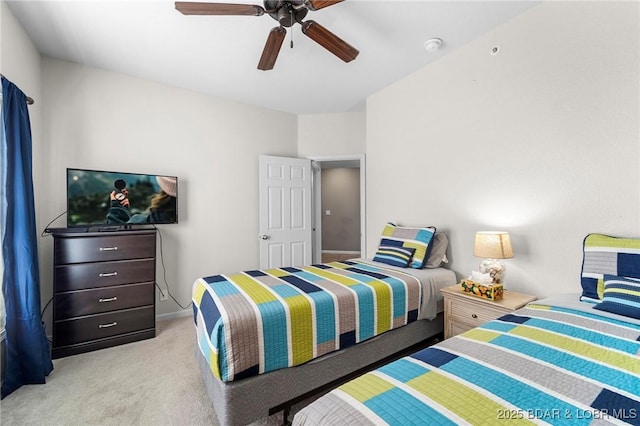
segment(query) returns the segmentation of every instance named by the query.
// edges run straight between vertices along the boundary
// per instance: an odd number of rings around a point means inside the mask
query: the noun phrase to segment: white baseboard
[[[160,321],[173,319],[183,317],[192,316],[193,314],[193,310],[191,309],[185,309],[185,310],[164,314],[156,315],[156,321]]]

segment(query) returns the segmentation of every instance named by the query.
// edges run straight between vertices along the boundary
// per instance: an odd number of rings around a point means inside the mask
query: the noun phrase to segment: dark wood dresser
[[[155,337],[155,289],[156,233],[154,229],[101,232],[81,232],[58,230],[52,234],[54,238],[53,335],[52,358],[58,358]]]

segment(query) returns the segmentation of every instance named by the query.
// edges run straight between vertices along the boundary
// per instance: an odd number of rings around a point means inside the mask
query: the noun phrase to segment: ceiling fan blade
[[[311,10],[317,10],[334,5],[343,1],[345,0],[306,0],[307,7]]]
[[[280,26],[278,27],[274,27],[270,32],[264,48],[257,68],[264,71],[273,69],[282,44],[286,35],[286,29]]]
[[[175,2],[175,8],[185,15],[236,15],[259,16],[263,15],[266,11],[261,6],[255,5],[220,3],[187,2],[186,2]]]
[[[309,20],[302,23],[302,32],[345,62],[350,62],[358,56],[359,51],[322,26],[313,20]]]

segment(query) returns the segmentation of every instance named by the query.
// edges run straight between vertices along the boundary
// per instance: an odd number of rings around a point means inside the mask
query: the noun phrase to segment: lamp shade
[[[494,259],[504,259],[513,257],[513,253],[510,238],[507,232],[486,231],[476,232],[475,238],[474,251],[474,256],[478,257]]]

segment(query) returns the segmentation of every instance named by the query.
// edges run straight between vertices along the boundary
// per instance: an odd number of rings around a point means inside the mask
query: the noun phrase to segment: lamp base
[[[485,259],[480,263],[479,268],[480,273],[489,273],[492,278],[492,284],[502,284],[506,270],[505,264],[496,259]]]

